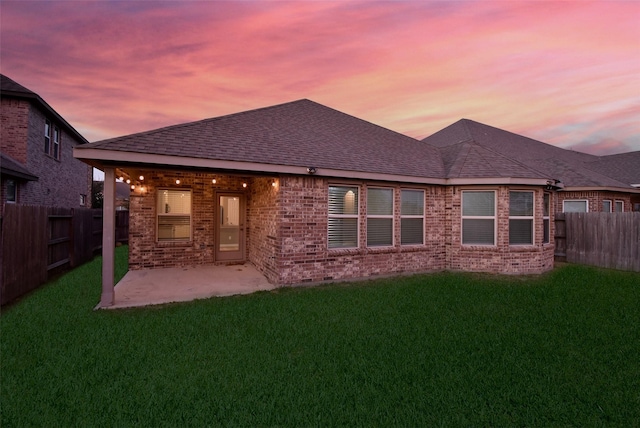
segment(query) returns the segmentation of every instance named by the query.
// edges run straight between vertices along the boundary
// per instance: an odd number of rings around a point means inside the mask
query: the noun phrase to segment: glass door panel
[[[243,205],[242,195],[218,195],[218,217],[217,256],[217,260],[240,260],[244,259],[243,251],[244,247],[244,234]]]

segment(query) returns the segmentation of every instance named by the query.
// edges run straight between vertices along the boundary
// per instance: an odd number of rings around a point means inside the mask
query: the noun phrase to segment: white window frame
[[[360,235],[360,211],[359,207],[360,199],[360,186],[349,184],[329,184],[327,193],[327,197],[330,198],[331,188],[346,188],[355,190],[354,198],[355,210],[355,214],[336,214],[330,212],[329,205],[327,208],[328,215],[327,228],[327,249],[332,250],[353,249],[359,247]],[[355,246],[350,246],[332,245],[329,231],[331,219],[356,219],[356,233]]]
[[[563,213],[565,213],[566,212],[565,207],[566,202],[583,202],[585,203],[586,211],[584,212],[589,212],[589,205],[588,200],[584,199],[565,199],[567,200],[563,200]]]
[[[400,201],[401,199],[400,214],[400,234],[401,246],[424,245],[425,239],[425,227],[426,229],[425,220],[425,192],[423,189],[419,189],[401,188]],[[422,228],[421,241],[418,243],[402,243],[402,221],[406,219],[422,219]],[[405,191],[416,192],[420,192],[422,195],[422,215],[410,215],[402,214],[402,192]]]
[[[518,216],[511,214],[511,203],[509,209],[509,246],[527,246],[534,245],[535,241],[535,205],[535,191],[521,190],[514,189],[509,191],[509,199],[512,193],[530,193],[532,200],[532,215],[528,215]],[[531,225],[531,238],[529,243],[511,243],[511,220],[529,220]]]
[[[44,134],[44,141],[45,145],[44,148],[44,152],[48,155],[52,154],[51,153],[52,148],[51,139],[51,122],[47,119],[45,119]]]
[[[184,243],[191,242],[193,238],[193,193],[191,189],[179,188],[158,188],[156,195],[156,241],[164,243]],[[173,192],[188,192],[190,196],[189,215],[188,213],[189,221],[189,235],[188,239],[186,238],[160,239],[160,217],[182,217],[188,215],[184,213],[161,213],[158,207],[161,195],[164,191]]]
[[[376,248],[393,247],[395,243],[394,223],[395,201],[395,196],[393,188],[383,187],[376,187],[372,186],[367,188],[367,203],[366,216],[367,238],[367,247]],[[369,225],[369,219],[385,219],[390,220],[391,224],[391,228],[390,232],[391,236],[391,242],[383,244],[375,245],[369,244],[369,234],[370,230]],[[369,214],[369,210],[370,206],[369,201],[369,190],[383,190],[391,193],[391,213],[382,215],[383,214]]]
[[[54,125],[53,138],[52,152],[51,154],[54,158],[55,159],[59,160],[61,157],[61,135],[60,128]]]
[[[624,201],[620,200],[615,200],[614,203],[614,209],[613,207],[614,212],[624,212]],[[619,205],[620,206],[620,210],[617,210],[617,206]]]
[[[552,194],[548,192],[543,192],[543,235],[542,240],[543,244],[547,244],[551,242],[551,227],[550,216],[551,208]],[[545,234],[545,221],[547,225],[546,232]],[[546,213],[544,212],[546,207]]]
[[[603,202],[603,212],[607,212],[609,213],[613,212],[613,205],[612,200],[608,199],[605,199],[601,202]],[[605,204],[607,204],[608,202],[609,207],[607,211],[605,208]]]
[[[473,246],[496,246],[497,236],[497,193],[495,190],[486,189],[482,190],[461,190],[461,203],[460,207],[461,217],[461,226],[460,233],[462,245]],[[494,209],[493,216],[464,216],[464,200],[465,194],[472,193],[477,193],[480,192],[491,192],[494,196]],[[493,243],[464,243],[464,220],[473,220],[475,219],[487,220],[491,219],[493,222]]]

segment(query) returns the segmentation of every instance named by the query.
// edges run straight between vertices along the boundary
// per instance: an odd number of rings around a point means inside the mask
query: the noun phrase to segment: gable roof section
[[[29,101],[37,106],[56,119],[57,122],[78,140],[80,144],[88,144],[88,141],[60,115],[36,93],[21,85],[3,74],[0,74],[0,97],[6,97],[24,99]]]
[[[627,189],[631,188],[628,183],[589,167],[591,163],[598,161],[599,157],[583,153],[564,149],[513,133],[466,119],[463,119],[422,140],[422,141],[440,148],[444,159],[448,158],[445,153],[451,153],[453,147],[463,144],[481,147],[503,157],[507,163],[502,167],[506,171],[516,168],[511,174],[517,173],[516,164],[520,164],[523,168],[535,171],[551,179],[558,179],[566,188],[589,188],[602,187],[616,189]],[[469,167],[469,174],[473,171],[473,167]]]
[[[345,177],[364,177],[368,175],[400,177],[418,177],[431,182],[444,181],[444,169],[439,150],[412,138],[308,100],[303,100],[149,131],[102,141],[75,148],[75,156],[88,161],[92,159],[108,162],[162,163],[166,165],[234,168],[234,164],[240,170],[255,167],[257,171],[306,173],[307,167],[316,167],[319,175],[335,175]]]

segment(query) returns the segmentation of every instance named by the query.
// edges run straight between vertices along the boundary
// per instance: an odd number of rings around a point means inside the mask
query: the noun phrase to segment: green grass
[[[143,309],[92,311],[100,296],[100,258],[56,280],[4,311],[1,318],[1,426],[180,426],[185,425],[304,426],[640,426],[640,278],[638,274],[567,265],[539,277],[509,277],[446,273],[268,292]],[[126,247],[117,249],[119,276],[126,270]]]

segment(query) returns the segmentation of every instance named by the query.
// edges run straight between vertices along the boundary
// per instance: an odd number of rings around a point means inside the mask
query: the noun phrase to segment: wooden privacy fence
[[[61,269],[80,265],[90,260],[102,244],[102,209],[60,208],[6,204],[0,228],[0,258],[1,262],[0,283],[0,304],[4,305],[14,299],[21,296],[45,283],[52,274]],[[116,224],[121,224],[115,235],[125,242],[128,238],[128,211],[117,212]]]
[[[592,213],[557,213],[555,219],[556,230],[555,237],[557,257],[566,257],[567,262],[597,266],[621,270],[640,272],[640,212],[606,213],[594,212]]]

